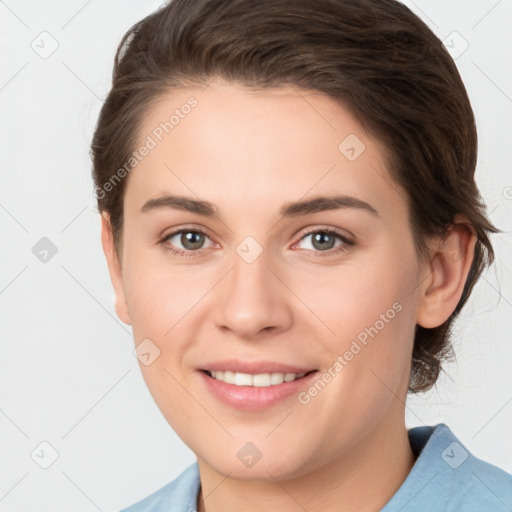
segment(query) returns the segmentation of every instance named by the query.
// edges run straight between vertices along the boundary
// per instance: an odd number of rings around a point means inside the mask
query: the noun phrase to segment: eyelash
[[[334,229],[330,228],[318,228],[307,232],[302,235],[299,241],[312,234],[321,233],[337,236],[343,243],[342,245],[325,251],[313,251],[315,255],[320,257],[329,256],[347,251],[347,246],[352,246],[356,243],[350,240]],[[158,242],[168,251],[174,255],[186,257],[194,257],[200,250],[193,251],[189,250],[185,251],[164,245],[168,240],[178,234],[185,232],[199,233],[209,238],[208,233],[198,228],[185,228],[168,234]]]

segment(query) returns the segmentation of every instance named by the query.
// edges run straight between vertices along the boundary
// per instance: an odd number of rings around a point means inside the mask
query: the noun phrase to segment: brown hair
[[[436,382],[443,362],[450,354],[449,330],[486,265],[494,260],[494,252],[487,234],[499,231],[487,220],[474,177],[477,158],[477,136],[474,116],[467,93],[455,64],[441,42],[419,18],[400,2],[391,0],[174,0],[137,23],[122,38],[115,57],[112,88],[102,108],[91,145],[91,153],[99,210],[109,214],[117,249],[121,240],[123,217],[123,199],[126,177],[107,189],[106,185],[129,159],[135,148],[142,119],[154,101],[175,87],[205,84],[217,76],[244,87],[262,89],[289,84],[324,93],[351,110],[363,127],[387,147],[387,165],[392,176],[407,192],[411,227],[419,256],[423,259],[428,257],[426,242],[428,236],[444,234],[458,212],[463,214],[477,237],[474,259],[460,301],[449,319],[439,327],[430,329],[416,326],[409,392],[427,391]]]

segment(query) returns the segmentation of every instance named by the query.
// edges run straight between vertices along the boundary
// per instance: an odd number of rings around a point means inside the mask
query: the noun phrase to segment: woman
[[[205,0],[175,0],[132,27],[118,48],[111,91],[101,111],[92,146],[96,192],[102,219],[102,241],[116,295],[116,314],[133,329],[137,354],[146,383],[165,418],[198,459],[175,480],[125,511],[318,510],[326,511],[503,510],[512,507],[512,475],[473,456],[444,423],[406,430],[404,415],[406,395],[432,388],[450,348],[450,328],[487,263],[493,262],[493,251],[488,235],[497,231],[486,218],[474,177],[477,142],[473,111],[456,66],[436,36],[405,6],[393,0]]]

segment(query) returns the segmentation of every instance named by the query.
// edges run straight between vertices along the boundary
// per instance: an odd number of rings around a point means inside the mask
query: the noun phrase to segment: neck
[[[403,483],[413,466],[415,459],[409,443],[407,431],[402,417],[399,424],[381,423],[366,437],[341,456],[318,469],[305,475],[279,482],[237,480],[225,477],[216,471],[203,460],[198,459],[201,483],[201,493],[198,500],[198,512],[219,512],[227,510],[243,510],[249,512],[261,512],[270,508],[286,512],[296,511],[298,507],[313,512],[322,512],[339,511],[341,503],[343,512],[373,512],[381,510]]]

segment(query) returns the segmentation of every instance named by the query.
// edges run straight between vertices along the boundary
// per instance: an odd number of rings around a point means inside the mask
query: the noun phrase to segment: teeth
[[[244,386],[265,387],[282,384],[284,382],[290,382],[295,380],[304,376],[305,372],[300,374],[288,373],[277,373],[255,374],[237,373],[229,371],[211,371],[210,374],[214,379],[239,386]]]

